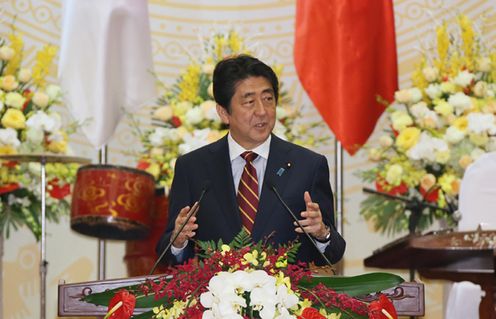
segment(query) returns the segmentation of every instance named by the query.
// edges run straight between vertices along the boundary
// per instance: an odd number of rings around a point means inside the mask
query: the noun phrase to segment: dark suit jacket
[[[313,201],[319,204],[325,223],[331,227],[331,236],[330,243],[325,251],[326,256],[333,264],[341,259],[345,249],[345,241],[335,229],[334,221],[333,197],[329,179],[329,171],[326,158],[307,149],[282,140],[274,135],[272,135],[268,160],[264,177],[264,184],[261,191],[259,205],[251,237],[256,242],[272,234],[269,241],[274,244],[286,243],[297,238],[302,243],[297,258],[302,261],[309,262],[314,261],[318,266],[326,263],[305,235],[300,235],[294,231],[293,221],[272,190],[267,186],[267,182],[271,181],[293,212],[299,217],[300,212],[306,210],[303,193],[309,191]],[[169,198],[169,220],[167,228],[157,244],[156,251],[160,255],[169,242],[176,217],[182,208],[197,201],[203,188],[208,184],[208,190],[203,199],[197,214],[197,222],[199,226],[196,233],[195,240],[213,240],[217,242],[220,238],[227,244],[241,231],[241,220],[236,198],[228,147],[227,135],[218,141],[177,158],[174,177]],[[190,240],[184,254],[186,258],[194,257],[194,242]],[[169,251],[164,258],[168,263],[175,264],[175,258]],[[281,167],[286,170],[279,176],[277,173]],[[292,168],[287,169],[288,162]]]

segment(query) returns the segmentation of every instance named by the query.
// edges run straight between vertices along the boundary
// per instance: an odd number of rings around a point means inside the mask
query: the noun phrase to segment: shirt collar
[[[227,139],[228,137],[228,141],[230,160],[232,161],[236,158],[240,156],[243,152],[248,151],[252,151],[256,153],[261,157],[267,160],[268,158],[270,148],[271,136],[271,135],[261,144],[255,148],[251,150],[248,150],[244,148],[235,141],[232,137],[230,133],[229,133]]]

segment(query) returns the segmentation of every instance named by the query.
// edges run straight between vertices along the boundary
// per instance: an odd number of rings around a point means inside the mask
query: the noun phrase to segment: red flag
[[[393,5],[391,0],[370,1],[356,0],[297,0],[294,57],[296,69],[300,80],[307,93],[327,124],[349,154],[353,155],[368,139],[385,107],[375,100],[378,95],[387,100],[392,102],[394,93],[397,88],[397,64],[394,25]]]

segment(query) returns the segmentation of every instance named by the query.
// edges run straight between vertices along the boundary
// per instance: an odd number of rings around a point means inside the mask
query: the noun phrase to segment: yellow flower
[[[0,144],[0,153],[1,155],[5,155],[16,154],[17,153],[16,149],[9,145],[4,145]]]
[[[57,140],[49,142],[48,146],[47,146],[49,151],[56,153],[65,153],[67,150],[67,141],[65,140]]]
[[[478,146],[483,146],[487,144],[489,140],[489,138],[486,133],[477,134],[473,133],[469,135],[469,138],[471,142]]]
[[[277,267],[275,268],[283,268],[287,267],[288,263],[286,254],[282,256],[280,256],[276,262],[275,266]]]
[[[439,114],[443,116],[447,116],[453,113],[453,106],[446,101],[444,100],[439,99],[434,101],[434,110]]]
[[[10,34],[9,37],[10,42],[10,46],[15,52],[14,56],[11,58],[5,70],[4,74],[9,75],[14,75],[17,70],[18,70],[21,63],[22,55],[23,41],[21,37],[15,34]]]
[[[38,52],[36,56],[36,61],[33,70],[32,75],[33,83],[39,87],[44,87],[46,83],[45,77],[48,75],[53,60],[57,52],[56,46],[46,45],[43,49]]]
[[[458,194],[459,188],[459,181],[456,176],[450,173],[444,173],[439,179],[439,183],[440,185],[442,190],[446,193],[450,195],[454,195]]]
[[[467,132],[466,131],[468,127],[468,119],[464,116],[463,116],[454,120],[452,124],[455,127],[459,130],[463,132]]]
[[[145,170],[149,173],[156,178],[159,176],[160,172],[160,168],[159,164],[158,164],[154,162]]]
[[[25,128],[25,125],[26,119],[24,115],[21,110],[10,108],[9,107],[3,116],[1,120],[1,124],[6,128],[21,129]]]
[[[10,92],[5,95],[5,103],[6,105],[17,109],[21,109],[23,106],[26,100],[27,99],[17,92]]]
[[[435,157],[435,158],[438,163],[445,164],[450,159],[450,155],[451,155],[449,150],[444,150],[446,151],[442,151],[436,152]]]
[[[414,123],[411,117],[406,113],[402,111],[395,111],[391,116],[392,125],[395,130],[400,131],[404,129],[410,125]]]
[[[276,281],[276,286],[282,285],[284,284],[287,288],[291,288],[291,282],[290,278],[285,276],[283,272],[278,272],[276,276],[275,275]]]
[[[402,179],[403,169],[401,165],[397,164],[392,164],[387,171],[386,176],[386,181],[391,185],[396,186],[400,185]]]
[[[244,261],[242,261],[243,264],[247,264],[250,263],[255,266],[258,266],[259,263],[257,259],[258,257],[258,252],[257,250],[253,250],[252,253],[248,253],[244,254],[243,259],[244,257]]]
[[[465,154],[459,159],[458,164],[464,169],[465,169],[473,162],[473,158],[469,155]]]
[[[181,80],[178,84],[178,89],[179,87],[180,92],[178,96],[179,101],[195,101],[198,97],[198,93],[199,89],[201,68],[199,64],[192,64],[187,67],[186,72],[182,75]]]
[[[11,91],[17,89],[18,85],[19,85],[16,79],[13,75],[7,75],[3,77],[2,76],[0,84],[2,89],[6,91]]]
[[[396,142],[396,146],[404,150],[407,150],[414,146],[418,141],[421,133],[420,129],[419,129],[415,127],[409,127],[405,129],[398,135]]]

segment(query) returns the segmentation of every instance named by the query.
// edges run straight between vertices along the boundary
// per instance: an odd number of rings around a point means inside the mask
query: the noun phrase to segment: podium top
[[[32,154],[6,154],[0,155],[0,160],[5,160],[25,162],[54,163],[74,163],[87,164],[91,163],[91,160],[86,158],[65,155],[51,154],[40,154],[34,153]]]

